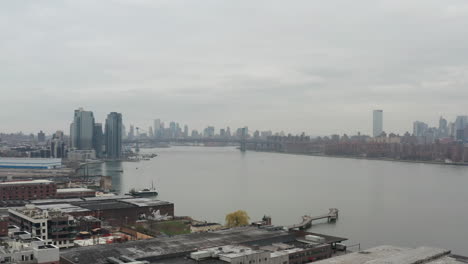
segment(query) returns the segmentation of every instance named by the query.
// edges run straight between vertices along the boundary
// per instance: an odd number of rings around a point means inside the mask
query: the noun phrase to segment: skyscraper
[[[130,125],[130,127],[128,135],[128,139],[130,139],[130,140],[134,139],[135,135],[134,130],[134,126],[132,125]]]
[[[161,135],[161,123],[160,119],[156,119],[155,118],[154,123],[153,129],[154,137],[160,137]]]
[[[383,131],[383,110],[374,110],[373,113],[373,137],[378,137]]]
[[[93,138],[93,149],[95,150],[96,156],[96,157],[100,158],[102,157],[103,145],[104,137],[101,123],[95,123],[94,127]]]
[[[458,116],[456,117],[455,126],[455,138],[458,140],[465,140],[465,138],[464,131],[467,126],[468,128],[468,116]]]
[[[426,123],[419,121],[415,121],[413,124],[413,135],[419,137],[425,136],[426,132],[427,132],[429,127],[428,126]]]
[[[441,137],[447,137],[448,135],[448,123],[446,119],[445,119],[441,116],[439,120],[438,136]]]
[[[74,112],[74,120],[70,127],[71,143],[72,148],[80,150],[89,150],[93,149],[93,145],[94,125],[95,122],[93,114],[91,111],[86,111],[82,108],[80,108]]]
[[[37,136],[38,142],[45,142],[45,133],[41,130],[38,134]]]
[[[127,134],[125,125],[123,123],[122,126],[122,138],[125,139],[127,138]]]
[[[105,127],[105,140],[106,152],[107,158],[112,159],[118,159],[121,157],[122,149],[122,116],[120,113],[112,112],[107,116]]]

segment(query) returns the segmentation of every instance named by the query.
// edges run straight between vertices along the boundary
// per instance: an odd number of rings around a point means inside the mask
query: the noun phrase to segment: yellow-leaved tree
[[[239,210],[232,213],[228,214],[227,214],[225,219],[226,221],[226,225],[229,227],[236,227],[249,225],[249,222],[250,218],[246,212],[242,210]]]

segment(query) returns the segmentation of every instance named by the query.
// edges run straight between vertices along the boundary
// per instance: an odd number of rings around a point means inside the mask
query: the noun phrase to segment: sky
[[[419,120],[435,126],[442,115],[453,121],[456,115],[468,114],[468,0],[359,0],[296,0],[292,1],[262,0],[77,0],[35,1],[16,0],[0,2],[0,132],[68,131],[74,109],[81,107],[94,112],[97,122],[105,122],[106,115],[111,111],[122,112],[124,123],[147,128],[156,117],[168,122],[174,120],[200,130],[208,125],[235,128],[248,125],[252,129],[281,131],[314,135],[372,133],[372,109],[384,109],[384,131],[400,133],[412,130],[412,121]]]

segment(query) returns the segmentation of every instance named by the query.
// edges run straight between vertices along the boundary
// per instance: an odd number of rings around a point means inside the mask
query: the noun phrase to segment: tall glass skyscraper
[[[374,110],[373,113],[373,137],[377,137],[381,135],[383,131],[383,110]]]
[[[103,142],[104,138],[103,134],[102,125],[101,123],[95,123],[94,129],[93,142],[93,146],[95,150],[96,156],[96,157],[100,158],[102,157],[103,147]]]
[[[121,158],[122,150],[122,116],[120,113],[112,112],[107,116],[105,127],[105,138],[106,154],[107,158],[112,159],[117,159]]]
[[[80,108],[74,111],[74,120],[70,127],[71,143],[71,147],[78,150],[89,150],[93,149],[93,138],[95,121],[94,119],[93,112],[89,111],[86,111],[82,108]]]

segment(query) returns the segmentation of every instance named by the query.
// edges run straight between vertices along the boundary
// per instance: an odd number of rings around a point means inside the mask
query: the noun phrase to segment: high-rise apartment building
[[[107,116],[105,127],[105,140],[106,152],[107,158],[114,159],[118,159],[121,157],[122,149],[122,116],[120,113],[112,112]]]
[[[383,131],[383,110],[374,110],[373,113],[373,137],[377,137],[381,135]]]
[[[74,116],[74,120],[70,127],[71,143],[71,147],[78,150],[93,150],[93,142],[94,128],[95,122],[93,114],[91,111],[86,111],[82,108],[77,109],[79,110],[75,110]]]

